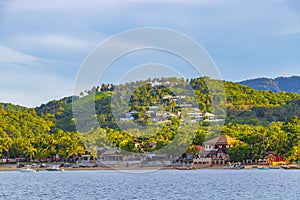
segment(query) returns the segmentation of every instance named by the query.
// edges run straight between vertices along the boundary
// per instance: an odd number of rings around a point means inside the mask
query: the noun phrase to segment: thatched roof
[[[225,135],[221,135],[221,136],[215,138],[208,141],[204,142],[205,145],[232,145],[236,140],[233,138],[229,136]]]
[[[108,150],[104,152],[103,151],[102,155],[118,155],[121,153],[117,150]]]

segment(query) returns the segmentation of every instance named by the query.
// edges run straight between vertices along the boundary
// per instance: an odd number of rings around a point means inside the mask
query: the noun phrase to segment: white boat
[[[24,169],[20,169],[19,172],[38,172],[34,169],[30,168],[26,168]]]
[[[64,169],[62,168],[58,168],[60,167],[53,166],[52,168],[48,168],[44,170],[51,171],[64,171]]]
[[[223,167],[223,169],[227,169],[236,170],[244,169],[245,167],[242,165],[233,165],[235,166],[231,166]]]

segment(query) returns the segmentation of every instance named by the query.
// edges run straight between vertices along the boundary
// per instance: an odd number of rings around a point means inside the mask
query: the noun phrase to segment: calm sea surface
[[[238,199],[242,200],[247,199],[255,200],[262,199],[300,199],[300,170],[260,170],[256,169],[246,170],[201,170],[163,170],[145,173],[139,173],[135,170],[136,174],[110,170],[94,171],[80,171],[48,172],[44,171],[36,173],[6,172],[0,172],[0,199],[28,199],[32,200],[39,199],[77,199],[84,200],[97,199],[104,200],[108,199],[112,200],[149,199],[157,200],[166,199],[207,199],[211,200],[230,199]]]

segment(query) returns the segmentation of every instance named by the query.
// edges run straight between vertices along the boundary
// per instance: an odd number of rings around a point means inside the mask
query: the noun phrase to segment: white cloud
[[[194,38],[205,47],[222,70],[226,74],[225,78],[238,79],[249,76],[256,70],[257,75],[271,73],[271,66],[276,66],[284,63],[295,62],[295,66],[299,66],[299,57],[296,52],[300,49],[294,34],[300,34],[300,26],[299,9],[293,9],[287,0],[252,0],[244,1],[234,0],[230,1],[220,0],[114,0],[107,1],[91,0],[46,0],[42,2],[38,0],[28,0],[24,1],[9,1],[4,8],[0,8],[0,42],[6,46],[0,44],[0,60],[1,78],[6,79],[1,85],[18,84],[9,90],[2,89],[2,96],[0,100],[8,97],[21,96],[11,102],[21,102],[23,96],[24,102],[29,103],[26,99],[31,99],[36,105],[48,98],[49,100],[60,96],[59,86],[69,85],[71,81],[66,82],[62,79],[73,80],[76,69],[88,53],[100,42],[112,34],[134,28],[147,26],[164,27],[180,31]],[[119,41],[108,46],[104,56],[119,49],[135,46],[135,44]],[[285,52],[289,52],[287,56],[283,57],[282,52],[273,46],[279,42],[286,45]],[[8,66],[4,67],[4,63],[12,64],[15,70],[3,72],[3,69],[8,70]],[[29,65],[30,72],[22,73],[25,67],[20,65]],[[296,73],[300,69],[295,67],[290,73]],[[242,75],[233,72],[241,70]],[[281,71],[277,66],[276,73]],[[57,73],[63,77],[56,77]],[[40,78],[46,79],[44,83]],[[40,70],[36,74],[34,70]],[[52,74],[49,78],[46,74]]]
[[[142,0],[144,1],[138,0],[129,0],[129,2],[139,3],[143,4],[144,3],[161,3],[165,4],[165,3],[181,5],[214,5],[219,4],[224,2],[224,0]]]
[[[0,63],[5,64],[19,63],[24,65],[44,62],[48,62],[47,60],[32,56],[15,50],[8,47],[0,43]]]
[[[33,46],[38,48],[39,49],[54,49],[61,50],[65,49],[70,50],[68,49],[83,51],[81,50],[86,50],[91,45],[88,41],[70,37],[63,35],[53,34],[51,35],[25,35],[17,36],[11,39],[12,42],[22,47],[26,48],[31,47]]]
[[[121,2],[117,0],[106,1],[92,0],[84,0],[86,1],[78,0],[63,0],[65,1],[57,0],[45,0],[42,2],[38,0],[28,0],[26,1],[13,1],[11,2],[9,7],[10,11],[15,12],[34,12],[39,11],[37,12],[54,11],[62,11],[66,12],[73,11],[82,11],[88,9],[92,11],[96,9],[97,10],[104,10],[108,8],[118,8],[122,7],[124,8],[131,1],[127,1]]]
[[[6,102],[26,106],[33,107],[57,98],[61,98],[72,93],[73,82],[72,77],[65,76],[54,70],[60,63],[37,57],[17,51],[0,43],[0,85],[4,86],[0,88],[0,102]]]
[[[219,4],[225,2],[224,0],[141,0],[122,0],[124,1],[116,0],[105,1],[93,0],[84,0],[86,1],[78,0],[63,0],[65,1],[57,0],[45,0],[42,2],[38,0],[29,0],[25,1],[12,1],[10,4],[10,10],[16,12],[24,12],[22,11],[28,12],[37,11],[41,12],[46,11],[67,11],[65,10],[72,11],[82,11],[88,9],[90,9],[91,12],[97,10],[102,10],[104,11],[108,9],[120,9],[129,8],[135,5],[160,4],[184,5],[210,5]],[[87,14],[89,13],[84,13]]]
[[[73,81],[64,77],[60,76],[56,74],[51,74],[35,72],[24,70],[11,69],[11,70],[0,73],[0,84],[6,86],[0,88],[0,102],[7,102],[11,103],[25,106],[34,107],[42,103],[46,103],[51,100],[61,98],[72,94]]]
[[[73,64],[79,65],[88,53],[101,41],[99,38],[104,38],[103,34],[98,34],[99,39],[95,35],[97,34],[89,34],[83,39],[75,37],[70,36],[66,34],[42,34],[34,34],[12,35],[4,41],[6,45],[16,50],[22,51],[35,57],[42,58],[46,59],[52,62],[60,62],[56,64],[68,62],[67,63],[73,62]]]

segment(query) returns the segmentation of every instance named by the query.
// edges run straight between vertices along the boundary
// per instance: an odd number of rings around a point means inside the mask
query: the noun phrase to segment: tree
[[[289,161],[293,161],[298,162],[300,161],[300,141],[298,141],[298,143],[294,146],[293,147],[290,152],[290,154],[288,158]]]
[[[196,144],[201,145],[202,145],[205,138],[206,138],[207,132],[206,130],[202,129],[198,129],[196,133],[195,134],[193,141],[193,144],[198,145]]]
[[[230,160],[235,162],[242,161],[249,159],[253,158],[252,157],[251,153],[251,149],[249,145],[247,144],[237,144],[228,150],[228,154],[230,158]]]

